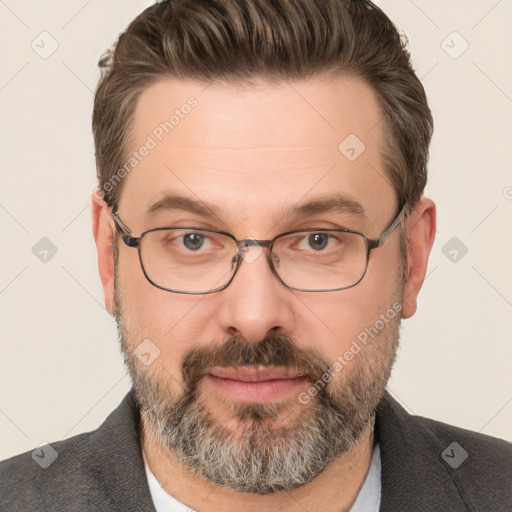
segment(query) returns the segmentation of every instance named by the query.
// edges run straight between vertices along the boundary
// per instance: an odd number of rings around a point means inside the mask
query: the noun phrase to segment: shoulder
[[[507,471],[512,471],[512,443],[505,440],[445,423],[418,415],[409,414],[387,391],[380,405],[379,412],[380,419],[388,429],[393,431],[395,440],[401,438],[403,442],[412,441],[437,450],[443,448],[439,454],[442,460],[447,461],[452,468],[458,464],[461,468],[464,461],[472,457],[482,462],[487,460],[492,461],[494,467],[501,464]],[[450,463],[450,458],[457,459]],[[425,443],[420,443],[421,439]]]
[[[144,469],[139,436],[140,411],[132,389],[118,406],[97,430],[45,445],[0,462],[0,510],[7,512],[39,512],[43,510],[64,510],[72,512],[87,510],[123,510],[154,511]]]
[[[414,417],[414,421],[424,425],[425,429],[432,433],[439,442],[438,446],[442,447],[439,456],[466,503],[480,509],[499,511],[512,510],[512,444],[504,440],[450,425],[437,421],[420,417]]]
[[[422,425],[429,430],[448,447],[450,443],[457,443],[469,454],[479,457],[480,460],[491,459],[495,465],[501,462],[510,469],[512,469],[512,443],[505,440],[477,432],[458,427],[420,416],[413,416],[413,420]]]
[[[385,393],[377,411],[378,431],[383,463],[382,468],[383,498],[387,506],[383,510],[406,510],[394,497],[400,495],[407,501],[409,510],[479,510],[512,511],[512,444],[507,441],[420,416],[409,414],[389,393]]]
[[[63,480],[71,481],[78,478],[81,471],[83,456],[89,451],[94,432],[78,435],[62,441],[52,442],[0,462],[0,493],[2,506],[12,506],[8,510],[32,510],[33,505],[41,502],[42,498],[41,482],[48,478],[52,478],[56,481]]]
[[[457,471],[459,476],[473,486],[483,488],[502,487],[507,489],[508,494],[512,496],[512,443],[492,436],[450,425],[431,419],[414,415],[413,420],[426,431],[431,433],[440,443],[444,448],[440,454],[441,459],[452,469]]]

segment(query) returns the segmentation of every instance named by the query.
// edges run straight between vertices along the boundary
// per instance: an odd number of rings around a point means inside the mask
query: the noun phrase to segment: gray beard
[[[327,468],[330,463],[355,446],[361,435],[370,427],[374,417],[372,408],[365,404],[354,406],[354,411],[341,413],[338,407],[328,406],[321,400],[307,406],[294,404],[304,409],[292,427],[268,429],[265,422],[279,414],[278,409],[267,405],[237,405],[236,416],[243,425],[243,433],[237,440],[233,434],[215,421],[203,403],[195,397],[183,396],[174,404],[151,393],[144,395],[140,381],[135,385],[148,426],[157,442],[162,446],[173,451],[183,465],[212,482],[238,492],[248,492],[262,495],[292,490],[310,482]]]
[[[167,372],[155,370],[158,359],[149,367],[143,366],[132,352],[138,343],[124,327],[121,299],[116,285],[116,317],[122,350],[146,424],[146,432],[163,449],[172,451],[184,466],[213,483],[237,491],[263,495],[293,490],[310,482],[343,454],[354,448],[365,432],[370,433],[376,409],[389,378],[398,347],[400,319],[399,315],[391,321],[340,371],[335,380],[320,388],[308,404],[303,404],[295,398],[268,404],[231,403],[230,409],[238,424],[237,433],[231,432],[214,418],[201,398],[201,380],[213,366],[282,366],[299,369],[311,379],[311,385],[322,382],[321,377],[331,366],[317,350],[300,348],[288,337],[268,337],[256,345],[237,337],[230,338],[222,344],[190,349],[181,364],[183,392],[172,397],[167,382],[161,379]],[[290,427],[275,426],[293,412],[294,420]]]
[[[374,353],[379,364],[373,363],[371,379],[354,367],[340,389],[333,389],[331,394],[326,386],[305,406],[294,399],[274,404],[235,404],[231,409],[243,428],[241,435],[236,436],[212,417],[207,406],[200,398],[200,385],[185,390],[174,401],[163,384],[155,381],[150,373],[141,369],[141,365],[131,351],[123,351],[141,409],[147,421],[146,427],[159,445],[174,452],[182,464],[215,484],[240,492],[249,492],[263,495],[292,490],[310,482],[339,457],[354,447],[373,422],[375,409],[381,397],[390,374],[392,361]],[[270,429],[268,423],[284,418],[297,407],[301,408],[292,426]],[[391,340],[386,340],[386,346],[393,347]],[[366,357],[359,352],[358,357]]]

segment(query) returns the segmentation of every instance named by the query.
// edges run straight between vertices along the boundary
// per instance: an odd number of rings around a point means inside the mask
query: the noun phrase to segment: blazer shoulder
[[[77,512],[85,510],[141,510],[154,512],[143,461],[139,435],[139,408],[132,388],[119,405],[96,430],[77,435],[67,439],[47,444],[0,462],[0,511],[5,512],[39,512],[43,510],[62,510]]]
[[[460,446],[468,455],[468,459],[471,454],[481,462],[489,460],[495,468],[501,465],[512,472],[512,443],[505,440],[481,433],[454,426],[432,419],[419,416],[414,416],[414,421],[423,424],[430,432],[448,448],[452,443],[456,443],[453,447],[448,450],[444,457],[451,455],[451,450],[457,450]]]
[[[432,436],[431,448],[437,445],[437,455],[450,475],[470,510],[492,510],[496,512],[503,512],[512,510],[512,444],[505,440],[446,424],[435,420],[415,416],[415,421],[423,424],[427,431],[426,437]]]
[[[451,425],[432,419],[409,414],[387,391],[378,407],[377,426],[382,458],[382,511],[428,511],[439,510],[512,512],[512,445],[507,441]]]
[[[19,508],[23,502],[28,508],[29,504],[37,503],[40,499],[38,482],[49,477],[53,478],[57,476],[70,477],[80,471],[81,464],[80,459],[84,452],[88,450],[91,438],[94,436],[94,432],[87,432],[64,440],[49,443],[4,460],[0,462],[0,503],[4,506],[12,502]],[[58,460],[58,464],[53,464]]]

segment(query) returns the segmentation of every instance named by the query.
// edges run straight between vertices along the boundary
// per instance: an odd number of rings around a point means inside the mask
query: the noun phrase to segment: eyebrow
[[[152,205],[146,212],[148,215],[152,216],[161,211],[174,211],[172,210],[185,211],[204,216],[211,216],[215,210],[215,207],[207,205],[206,203],[198,201],[182,196],[174,194],[169,194],[164,197]]]
[[[304,203],[295,205],[283,211],[283,216],[299,217],[299,218],[317,214],[331,212],[349,214],[365,217],[365,211],[362,205],[350,196],[344,193],[337,193],[316,197]],[[175,194],[169,194],[164,197],[152,205],[147,211],[148,216],[152,216],[161,211],[184,211],[200,215],[206,217],[218,217],[218,208],[212,205],[183,196]]]
[[[351,214],[363,217],[365,216],[365,211],[362,205],[354,199],[348,195],[340,192],[340,193],[331,194],[317,197],[305,203],[294,206],[288,211],[287,215],[302,217],[322,213],[330,212]]]

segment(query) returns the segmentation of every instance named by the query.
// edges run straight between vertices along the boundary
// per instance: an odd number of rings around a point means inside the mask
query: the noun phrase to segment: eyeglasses
[[[353,287],[362,280],[367,270],[370,251],[379,247],[385,242],[404,218],[405,205],[391,223],[377,239],[370,239],[360,232],[344,229],[311,229],[282,233],[270,240],[260,240],[250,239],[238,240],[231,233],[187,226],[181,227],[164,227],[147,230],[136,238],[121,220],[117,212],[112,213],[116,228],[127,247],[137,248],[142,269],[149,282],[158,288],[175,293],[194,294],[208,294],[223,290],[231,283],[242,261],[250,263],[265,249],[271,269],[284,285],[295,290],[313,292],[337,291]],[[251,257],[249,247],[256,247]]]

